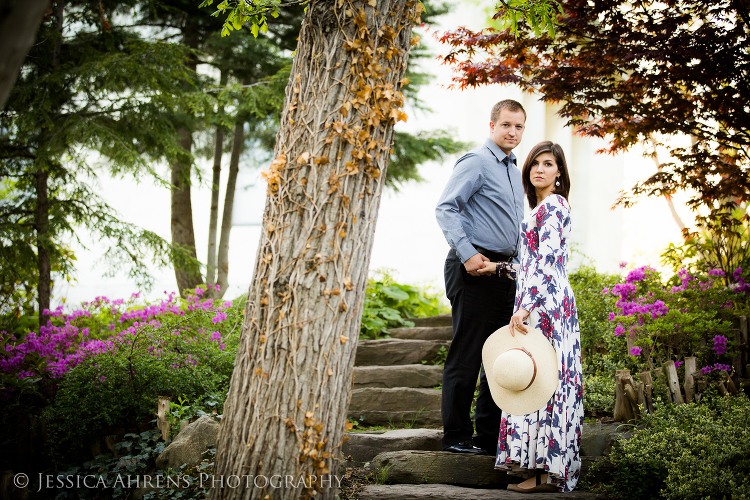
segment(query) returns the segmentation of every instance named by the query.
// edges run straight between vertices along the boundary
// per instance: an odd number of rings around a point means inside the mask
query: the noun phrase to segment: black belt
[[[480,253],[486,257],[492,262],[511,262],[516,255],[509,255],[491,251],[477,246],[474,248]]]

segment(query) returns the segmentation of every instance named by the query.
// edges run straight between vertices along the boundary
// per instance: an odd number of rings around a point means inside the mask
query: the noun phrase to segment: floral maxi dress
[[[529,324],[543,332],[553,345],[557,353],[560,384],[557,391],[544,408],[530,415],[514,415],[502,412],[497,454],[495,468],[503,470],[534,469],[548,472],[550,481],[567,493],[575,488],[580,474],[581,462],[579,454],[583,419],[582,378],[580,334],[574,297],[569,281],[566,268],[569,256],[568,240],[571,225],[567,201],[563,197],[553,194],[544,199],[521,224],[522,245],[516,292],[515,310],[522,308],[530,311]]]

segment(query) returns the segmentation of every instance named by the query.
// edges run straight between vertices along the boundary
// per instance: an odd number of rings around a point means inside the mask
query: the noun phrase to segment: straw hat
[[[529,414],[542,409],[557,390],[559,383],[558,361],[554,347],[539,330],[529,327],[526,335],[516,331],[515,336],[511,336],[509,326],[505,326],[492,334],[483,345],[482,358],[492,398],[501,409],[510,414],[519,415]]]

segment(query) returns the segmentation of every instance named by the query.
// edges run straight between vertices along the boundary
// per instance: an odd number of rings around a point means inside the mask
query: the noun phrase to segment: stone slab
[[[378,454],[371,462],[369,468],[387,472],[385,482],[400,484],[450,484],[479,487],[502,486],[519,480],[503,472],[494,469],[494,458],[489,456],[478,456],[438,451],[408,451],[385,452]]]
[[[359,500],[545,500],[559,499],[564,500],[595,500],[603,497],[590,492],[575,491],[568,493],[518,493],[501,489],[484,489],[463,487],[452,485],[433,484],[417,485],[373,485],[364,487],[359,496]]]
[[[194,422],[188,425],[178,434],[174,440],[156,459],[156,466],[160,469],[166,469],[170,467],[175,469],[184,464],[189,464],[200,460],[203,452],[211,446],[215,445],[217,440],[220,424],[216,421],[209,417],[204,415]]]
[[[377,434],[348,432],[346,436],[350,438],[343,443],[341,449],[345,458],[358,464],[369,462],[380,453],[391,451],[407,450],[440,451],[442,447],[441,442],[443,431],[439,429],[423,429],[399,429]]]
[[[389,329],[388,333],[392,338],[422,340],[439,340],[450,341],[453,337],[453,331],[452,326],[446,326],[442,327],[429,327],[397,328]]]
[[[415,388],[400,387],[396,388],[379,388],[367,387],[353,390],[349,407],[349,411],[364,411],[368,410],[391,411],[402,411],[439,410],[441,406],[441,390],[437,389]]]
[[[409,321],[412,321],[415,325],[415,327],[452,326],[452,318],[451,314],[443,314],[445,315],[440,315],[422,318],[409,318]]]
[[[348,419],[352,421],[356,421],[365,426],[376,426],[381,425],[386,426],[415,428],[420,427],[443,428],[441,410],[413,411],[409,410],[405,411],[379,411],[348,411]]]
[[[381,339],[377,340],[362,340],[358,342],[355,360],[355,366],[377,366],[421,364],[423,360],[429,362],[436,358],[441,347],[449,348],[450,342],[446,341],[416,340],[390,339]]]
[[[432,388],[442,383],[443,365],[414,364],[413,365],[379,366],[365,366],[355,367],[353,373],[353,389],[368,387],[390,388],[397,387]]]

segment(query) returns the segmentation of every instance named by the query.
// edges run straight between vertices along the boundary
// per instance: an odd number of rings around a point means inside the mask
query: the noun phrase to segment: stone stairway
[[[442,382],[442,366],[429,363],[439,356],[441,348],[448,349],[452,335],[450,314],[413,320],[416,327],[392,329],[388,332],[392,338],[377,340],[360,340],[357,347],[353,377],[353,389],[348,418],[364,426],[385,425],[416,427],[442,427],[440,412],[441,391],[433,388]]]
[[[347,433],[348,440],[341,446],[345,467],[363,467],[379,472],[388,484],[367,485],[360,493],[360,500],[388,500],[455,499],[476,500],[552,498],[579,499],[596,499],[597,495],[581,491],[563,494],[523,494],[506,491],[507,484],[521,480],[494,469],[494,457],[470,456],[441,451],[442,423],[440,412],[441,391],[433,388],[442,382],[442,365],[431,365],[442,347],[448,348],[452,336],[451,315],[414,319],[415,327],[389,330],[390,339],[359,341],[355,361],[352,398],[348,415],[350,420],[365,426],[379,426],[405,427],[398,429]],[[607,453],[615,434],[616,425],[584,424],[582,447],[584,474],[596,457]]]

